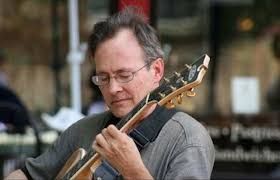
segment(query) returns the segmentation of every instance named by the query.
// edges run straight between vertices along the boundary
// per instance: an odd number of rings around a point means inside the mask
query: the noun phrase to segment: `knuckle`
[[[96,141],[98,141],[103,137],[101,136],[103,135],[99,134],[97,135],[96,136]]]
[[[102,131],[102,134],[105,134],[107,130],[106,129],[105,127]]]
[[[109,125],[108,128],[108,130],[112,131],[110,130],[112,130],[114,126],[113,125]]]

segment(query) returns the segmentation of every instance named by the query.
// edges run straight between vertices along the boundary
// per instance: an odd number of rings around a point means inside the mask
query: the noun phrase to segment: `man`
[[[93,77],[93,82],[99,86],[105,101],[110,111],[95,116],[91,116],[79,121],[64,132],[49,150],[35,159],[31,158],[27,159],[25,163],[25,167],[12,173],[7,179],[16,177],[31,177],[34,179],[53,179],[57,174],[71,154],[80,147],[86,149],[93,148],[100,154],[102,158],[108,161],[110,165],[118,171],[124,179],[193,179],[198,178],[205,179],[209,179],[212,171],[214,160],[214,149],[213,144],[205,128],[195,120],[183,112],[178,112],[174,114],[161,130],[156,139],[139,152],[132,138],[118,130],[114,125],[123,117],[129,113],[149,92],[158,87],[163,76],[164,71],[163,54],[160,44],[155,31],[152,27],[145,23],[145,20],[132,9],[126,9],[126,10],[107,19],[96,24],[89,39],[89,48],[90,54],[95,63],[96,69],[96,76]],[[153,105],[144,115],[147,119],[158,118],[163,118],[168,110]]]

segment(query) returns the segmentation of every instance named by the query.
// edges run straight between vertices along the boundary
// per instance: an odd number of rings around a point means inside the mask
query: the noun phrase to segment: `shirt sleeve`
[[[170,155],[170,160],[169,158],[167,172],[164,179],[210,179],[212,170],[214,164],[215,156],[215,151],[213,143],[207,131],[199,122],[194,119],[190,117],[184,116],[182,114],[181,118],[178,118],[178,126],[180,123],[180,130],[176,139],[177,139],[174,147]]]
[[[82,148],[86,150],[91,147],[92,142],[97,133],[99,133],[101,128],[103,127],[106,122],[103,118],[107,117],[107,113],[94,116],[88,116],[69,127],[66,131],[63,132],[51,147],[46,150],[43,154],[35,158],[27,158],[25,162],[25,167],[32,179],[40,180],[41,179],[54,179],[63,167],[69,158],[78,148]]]
[[[74,149],[73,145],[69,142],[70,139],[74,139],[76,138],[72,135],[76,133],[72,133],[73,129],[74,128],[70,128],[63,133],[61,135],[51,147],[45,152],[41,155],[36,158],[27,158],[25,162],[25,167],[32,178],[33,179],[54,179],[56,174],[58,174],[59,171],[67,160],[70,155],[74,152]]]

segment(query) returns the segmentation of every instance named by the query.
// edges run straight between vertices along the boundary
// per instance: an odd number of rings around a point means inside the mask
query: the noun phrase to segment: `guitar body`
[[[58,174],[56,178],[57,179],[62,179],[67,172],[78,162],[85,156],[86,152],[83,148],[80,148],[74,152],[67,161],[64,165],[63,167]]]
[[[95,154],[92,158],[92,159],[87,162],[89,163],[87,163],[76,173],[70,178],[73,179],[77,179],[77,180],[81,179],[90,180],[92,179],[92,175],[97,167],[101,164],[101,160],[99,155],[97,154]]]

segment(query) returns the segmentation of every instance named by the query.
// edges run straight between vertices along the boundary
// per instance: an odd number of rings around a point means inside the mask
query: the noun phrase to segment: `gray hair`
[[[129,7],[118,13],[110,17],[103,21],[101,21],[95,24],[92,32],[90,35],[88,42],[89,52],[90,56],[94,57],[97,48],[100,44],[106,40],[114,37],[119,30],[123,29],[127,29],[131,30],[134,34],[138,42],[142,48],[145,54],[145,60],[147,64],[158,58],[163,58],[164,53],[162,49],[160,44],[159,37],[155,29],[147,23],[145,19],[136,8]]]

